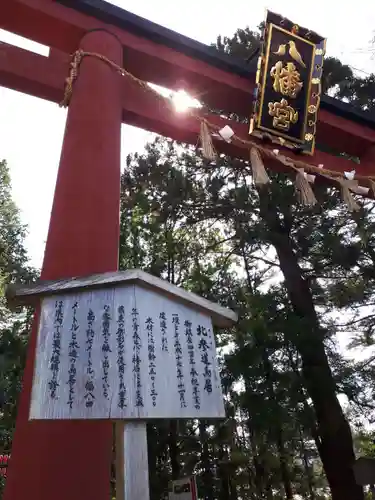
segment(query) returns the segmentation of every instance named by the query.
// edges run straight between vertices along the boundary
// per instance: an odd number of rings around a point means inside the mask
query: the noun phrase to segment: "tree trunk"
[[[180,479],[180,474],[181,470],[179,458],[179,450],[177,440],[178,435],[177,428],[177,421],[171,421],[170,423],[169,432],[168,443],[170,459],[172,472],[172,480]]]
[[[240,444],[241,449],[246,451],[249,456],[252,449],[250,441],[251,436],[246,437],[245,427],[249,426],[248,425],[248,418],[246,412],[240,409],[239,411],[240,415],[241,424],[239,426],[242,432],[241,435],[237,431],[238,440]],[[258,499],[257,490],[255,484],[255,479],[253,471],[249,460],[246,466],[247,473],[248,477],[248,482],[250,499]]]
[[[262,351],[263,368],[265,373],[268,394],[273,406],[273,411],[278,417],[275,423],[275,439],[279,455],[280,471],[286,498],[288,500],[293,500],[293,495],[292,486],[288,464],[287,455],[284,443],[283,431],[281,425],[282,415],[275,391],[273,381],[274,383],[273,367],[268,355],[267,349],[259,345],[262,341],[255,336],[257,342]]]
[[[269,239],[277,253],[281,269],[284,275],[286,289],[295,315],[301,321],[301,334],[293,340],[300,353],[302,362],[302,373],[307,391],[312,401],[317,418],[318,430],[321,441],[320,455],[331,490],[333,500],[364,500],[362,488],[356,484],[353,471],[354,456],[351,430],[337,398],[335,384],[325,351],[323,340],[323,333],[314,307],[312,295],[308,285],[302,274],[287,231],[280,223],[276,209],[271,205],[268,191],[264,189],[259,189],[261,216],[268,227]]]
[[[264,466],[264,462],[259,454],[257,446],[255,440],[253,427],[251,421],[250,413],[250,409],[246,412],[248,413],[247,426],[248,428],[251,453],[253,459],[254,473],[254,484],[257,495],[257,498],[261,499],[264,498],[265,489],[264,485],[267,474]]]
[[[219,461],[218,470],[220,481],[219,500],[231,500],[230,495],[230,487],[228,469],[227,465],[228,459],[228,455],[225,449],[223,444],[220,444],[218,448],[218,459]]]
[[[279,454],[280,468],[281,476],[285,492],[286,500],[293,500],[294,496],[293,494],[292,487],[291,479],[289,470],[287,456],[284,443],[283,435],[281,427],[277,430],[277,446]]]
[[[229,473],[228,476],[229,487],[230,495],[230,500],[237,500],[237,490],[236,481],[234,477]]]
[[[158,480],[157,457],[157,442],[158,436],[155,427],[151,424],[147,424],[147,436],[148,454],[149,474],[150,496],[151,500],[159,498],[161,493],[160,488],[160,481]]]
[[[201,475],[203,488],[204,498],[206,500],[213,500],[214,496],[213,491],[213,480],[209,449],[209,442],[208,444],[209,437],[207,431],[207,423],[203,420],[199,420],[199,430],[200,440],[202,448],[201,455],[201,463],[202,473]]]
[[[310,500],[315,500],[316,498],[314,488],[314,481],[313,472],[311,467],[309,461],[305,446],[303,434],[301,427],[299,427],[300,440],[301,448],[301,457],[303,461],[304,465],[305,473],[308,486]]]
[[[178,425],[177,421],[173,420],[170,423],[168,442],[171,465],[172,473],[172,480],[180,479],[181,468],[179,458],[179,450],[177,441],[178,437]],[[166,242],[168,258],[168,274],[167,279],[170,283],[174,284],[174,277],[175,273],[174,268],[174,262],[173,251],[171,248],[171,241],[170,234],[168,231],[166,234]]]
[[[272,481],[270,477],[267,479],[266,490],[266,499],[269,500],[273,500],[274,496],[273,497]]]
[[[261,351],[261,355],[269,401],[272,403],[272,411],[277,418],[275,418],[275,429],[271,429],[270,432],[276,443],[279,455],[280,470],[282,482],[284,487],[286,499],[289,500],[293,500],[293,494],[292,485],[288,463],[287,453],[285,447],[282,426],[282,413],[274,387],[274,372],[272,363],[269,358],[268,350],[263,344],[263,340],[255,330],[253,333],[256,344]]]
[[[255,491],[258,499],[262,499],[266,497],[268,499],[273,497],[272,487],[269,487],[269,482],[270,474],[267,475],[266,466],[267,465],[263,459],[263,454],[258,452],[258,448],[255,439],[254,431],[251,420],[251,408],[247,408],[247,412],[248,418],[246,419],[249,435],[249,439],[253,460],[254,471],[253,482],[255,487]],[[246,256],[244,239],[241,239],[241,250],[246,274],[248,291],[250,295],[253,294],[253,289],[251,281],[250,270],[249,264]],[[246,376],[245,379],[245,388],[246,392],[251,392],[246,382]],[[255,334],[255,340],[257,344],[259,344],[259,340]],[[244,348],[240,340],[240,348]]]

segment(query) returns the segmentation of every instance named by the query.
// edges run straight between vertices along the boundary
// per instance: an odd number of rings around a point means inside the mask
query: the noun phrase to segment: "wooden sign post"
[[[197,500],[197,494],[196,477],[194,476],[178,479],[171,482],[170,487],[168,494],[168,500]]]
[[[224,418],[225,414],[212,325],[229,326],[238,318],[234,312],[141,271],[132,270],[124,272],[109,273],[83,278],[42,283],[14,289],[13,300],[16,304],[40,301],[41,307],[29,420],[117,420],[118,471],[118,499],[147,500],[149,496],[146,421],[152,419]]]

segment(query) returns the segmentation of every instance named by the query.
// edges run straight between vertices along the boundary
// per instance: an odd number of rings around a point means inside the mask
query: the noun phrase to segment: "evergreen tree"
[[[6,285],[14,281],[21,282],[27,282],[35,278],[36,274],[28,265],[26,249],[24,245],[25,227],[21,224],[18,210],[12,199],[9,170],[5,161],[0,161],[0,168],[0,417],[0,453],[10,453],[12,439],[15,423],[18,397],[21,389],[23,371],[25,359],[28,334],[30,330],[31,312],[20,314],[12,314],[6,307],[4,294]],[[2,476],[0,486],[0,495],[4,484],[4,479]]]

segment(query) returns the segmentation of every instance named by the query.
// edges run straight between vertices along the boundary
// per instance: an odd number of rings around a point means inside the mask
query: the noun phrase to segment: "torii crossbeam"
[[[208,106],[248,117],[250,113],[255,79],[255,63],[246,64],[218,53],[213,49],[136,16],[101,0],[5,0],[0,7],[0,27],[50,47],[49,57],[40,56],[4,43],[0,43],[0,85],[58,103],[63,97],[65,80],[69,72],[70,55],[79,48],[103,55],[141,80],[177,90],[183,88],[194,96],[201,97]],[[42,274],[42,279],[55,279],[117,270],[118,264],[120,160],[120,123],[131,124],[187,143],[196,144],[199,133],[199,122],[191,116],[176,115],[154,94],[146,91],[133,80],[119,75],[109,66],[98,59],[84,58],[69,108]],[[5,500],[83,500],[105,500],[110,496],[111,427],[110,423],[62,422],[29,422],[28,418],[36,336],[35,325],[30,343],[5,495]],[[323,97],[317,129],[317,149],[309,161],[316,165],[323,164],[331,170],[342,172],[352,170],[353,162],[337,154],[344,152],[361,159],[355,169],[364,176],[375,175],[375,118],[328,97]],[[242,142],[221,142],[216,145],[222,152],[248,160],[248,149]],[[248,138],[248,126],[213,115],[206,115],[211,122],[222,127],[228,123],[239,137]],[[276,168],[281,164],[269,162],[269,168]],[[289,151],[289,158],[300,159]]]
[[[182,87],[195,96],[201,96],[208,106],[249,117],[255,82],[256,65],[254,60],[248,65],[231,57],[218,53],[211,48],[100,0],[9,0],[1,9],[1,26],[5,29],[51,47],[50,56],[46,58],[5,44],[1,44],[0,72],[2,85],[56,102],[60,102],[71,54],[79,47],[80,40],[88,30],[109,29],[117,36],[124,49],[121,64],[139,79],[177,90]],[[344,152],[361,160],[356,172],[366,175],[374,175],[375,117],[354,109],[349,105],[326,96],[322,98],[317,129],[318,150],[311,161],[315,164],[324,164],[327,168],[341,172],[352,169],[352,162],[335,155]],[[196,144],[200,125],[189,116],[183,117],[161,108],[155,96],[144,92],[125,78],[122,83],[122,121],[188,143]],[[248,159],[248,149],[237,144],[229,145],[222,144],[225,153]],[[246,138],[249,126],[229,122],[238,135]],[[229,121],[209,114],[210,121],[223,126]],[[318,148],[331,151],[331,155]]]

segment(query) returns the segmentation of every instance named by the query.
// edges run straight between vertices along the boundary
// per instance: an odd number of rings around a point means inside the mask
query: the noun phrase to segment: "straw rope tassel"
[[[69,75],[66,79],[65,82],[64,95],[63,99],[59,105],[61,107],[66,107],[69,105],[73,90],[74,83],[78,76],[79,67],[85,54],[82,50],[78,50],[73,54],[72,59],[70,65],[70,70]]]
[[[341,193],[343,202],[346,204],[350,212],[352,212],[360,210],[360,206],[357,203],[352,194],[349,188],[353,185],[353,181],[348,180],[344,179],[338,179],[341,189]],[[357,184],[356,180],[354,183]]]
[[[269,183],[270,181],[267,173],[260,153],[258,149],[253,146],[250,151],[250,160],[252,171],[253,177],[253,181],[256,186],[261,186]]]
[[[314,206],[317,202],[315,195],[306,177],[303,169],[296,169],[297,173],[295,181],[295,185],[297,196],[301,204],[308,206]]]
[[[200,129],[200,138],[202,149],[203,156],[208,160],[213,161],[217,158],[217,154],[212,141],[212,137],[206,120],[202,119]]]
[[[234,134],[231,139],[250,149],[250,157],[253,173],[254,183],[260,185],[270,182],[260,155],[262,153],[267,156],[271,156],[287,166],[297,171],[301,169],[302,173],[296,175],[296,188],[302,202],[309,205],[315,204],[316,200],[313,192],[303,172],[305,169],[311,174],[325,177],[330,184],[339,183],[342,191],[343,199],[351,210],[359,210],[358,206],[350,191],[351,187],[342,183],[338,172],[322,168],[324,165],[313,165],[291,159],[286,156],[277,154],[270,155],[270,151],[265,147],[251,140],[247,140]],[[65,81],[64,96],[60,106],[65,107],[69,106],[75,82],[79,74],[79,68],[83,58],[87,56],[96,58],[107,64],[118,73],[129,78],[147,92],[153,93],[164,105],[169,112],[173,106],[170,99],[161,96],[159,92],[148,85],[146,81],[141,80],[125,69],[99,53],[82,51],[81,49],[72,54],[69,73]],[[188,112],[190,116],[200,121],[200,137],[204,157],[213,162],[218,157],[212,141],[210,130],[219,131],[219,127],[200,115],[193,109]],[[357,175],[356,180],[362,180],[368,185],[375,197],[375,176],[365,176]]]
[[[368,180],[371,192],[372,192],[375,197],[375,181],[373,179],[369,178]]]

